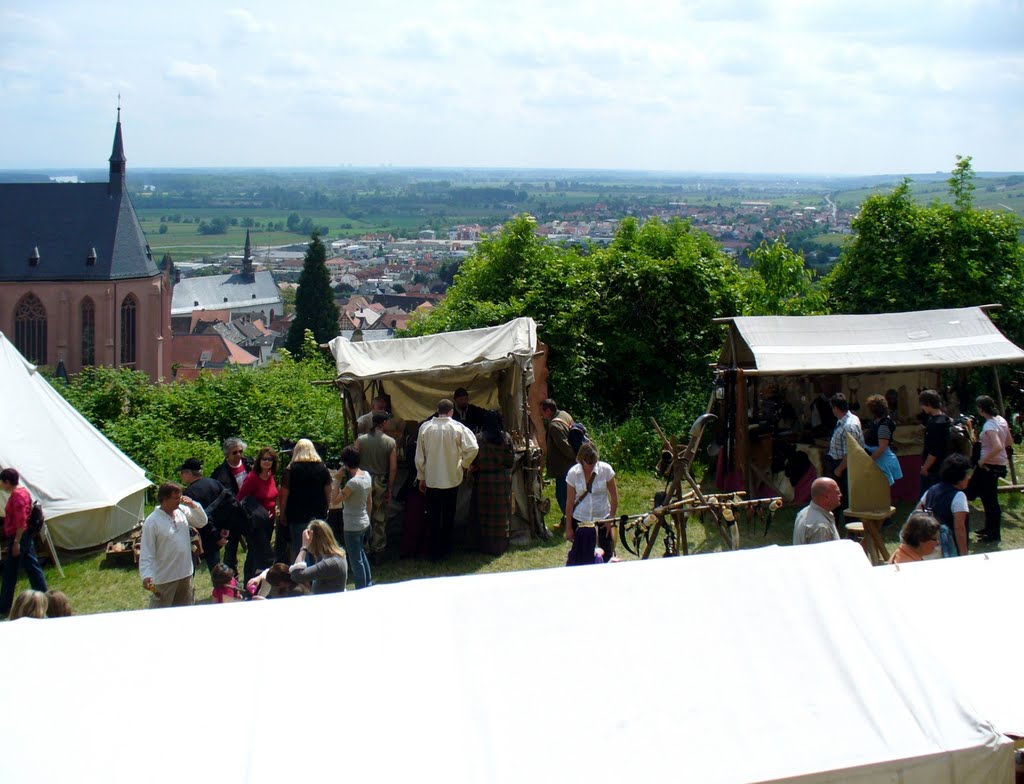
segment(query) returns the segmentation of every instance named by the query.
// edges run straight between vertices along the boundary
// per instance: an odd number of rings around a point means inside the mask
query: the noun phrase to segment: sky
[[[128,167],[409,166],[615,169],[703,172],[878,174],[950,171],[958,154],[972,156],[976,171],[1024,171],[1024,0],[700,0],[471,2],[418,0],[252,2],[0,0],[0,169],[107,167],[119,94]]]

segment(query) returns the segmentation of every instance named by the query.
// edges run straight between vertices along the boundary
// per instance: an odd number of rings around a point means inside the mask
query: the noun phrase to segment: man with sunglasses
[[[235,497],[249,473],[253,468],[253,460],[245,456],[246,443],[237,437],[230,437],[222,443],[225,459],[212,474],[212,478],[216,480],[222,485]],[[238,573],[238,547],[242,533],[240,525],[235,525],[228,530],[228,540],[224,550],[223,559],[224,563]]]

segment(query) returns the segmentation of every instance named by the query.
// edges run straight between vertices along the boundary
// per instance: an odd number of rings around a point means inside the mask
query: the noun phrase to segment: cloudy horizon
[[[824,4],[800,0],[655,2],[629,7],[603,0],[548,5],[530,0],[489,9],[462,2],[390,2],[373,8],[297,0],[285,6],[263,1],[223,5],[183,0],[170,10],[118,1],[84,5],[61,0],[43,5],[8,0],[0,11],[1,169],[104,167],[120,94],[128,160],[132,168],[368,166],[581,169],[812,174],[867,174],[950,171],[958,154],[972,156],[977,171],[1023,171],[1024,153],[1018,138],[1024,115],[1024,2],[1013,0]]]

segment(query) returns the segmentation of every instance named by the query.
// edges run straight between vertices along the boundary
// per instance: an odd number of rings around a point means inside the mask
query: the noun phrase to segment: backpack
[[[568,429],[567,439],[574,452],[577,453],[582,445],[590,441],[587,435],[587,429],[582,423],[576,422]]]
[[[42,507],[38,501],[33,501],[27,524],[27,532],[33,537],[40,534],[45,524],[45,516]]]

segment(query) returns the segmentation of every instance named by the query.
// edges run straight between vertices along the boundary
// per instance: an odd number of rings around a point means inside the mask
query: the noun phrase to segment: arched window
[[[45,308],[39,299],[33,294],[29,292],[20,300],[15,310],[15,345],[25,358],[36,365],[45,365],[47,361],[47,317]]]
[[[120,331],[121,339],[120,362],[121,366],[134,366],[136,360],[137,340],[137,302],[131,294],[123,299],[120,310],[121,327]]]
[[[81,363],[83,367],[95,365],[95,306],[92,298],[86,297],[81,304]]]

